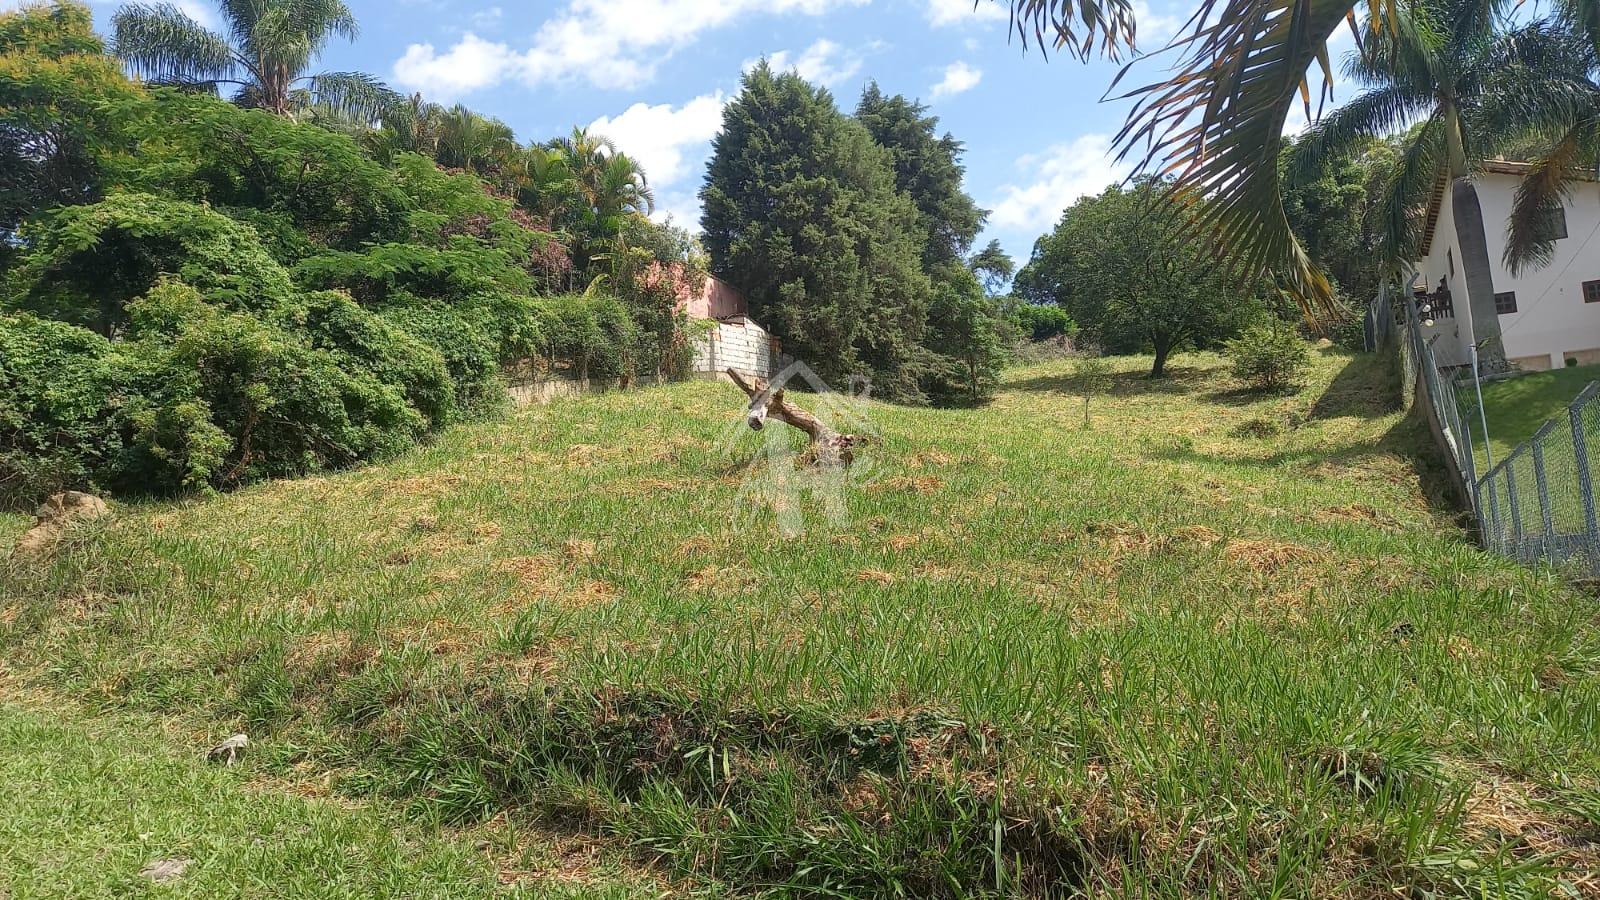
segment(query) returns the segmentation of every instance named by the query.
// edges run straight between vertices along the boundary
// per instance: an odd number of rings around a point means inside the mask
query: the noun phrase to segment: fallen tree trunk
[[[731,368],[725,371],[730,378],[751,399],[747,408],[747,423],[752,430],[762,430],[769,418],[784,423],[805,433],[810,441],[811,455],[819,465],[848,465],[853,461],[854,447],[861,442],[857,436],[837,432],[806,410],[787,401],[783,388],[775,389],[763,379],[749,378]]]

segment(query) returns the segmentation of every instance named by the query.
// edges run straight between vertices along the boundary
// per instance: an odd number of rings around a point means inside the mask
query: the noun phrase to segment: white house
[[[1600,185],[1591,178],[1576,183],[1562,213],[1552,225],[1560,236],[1550,264],[1514,276],[1505,268],[1506,225],[1519,181],[1528,167],[1523,163],[1493,161],[1474,179],[1484,220],[1500,325],[1507,357],[1524,370],[1539,371],[1571,364],[1600,363],[1600,220]],[[1455,231],[1450,192],[1442,181],[1431,199],[1415,289],[1428,293],[1433,325],[1425,327],[1425,337],[1439,336],[1433,348],[1441,366],[1469,365],[1474,332],[1461,263],[1461,250]]]

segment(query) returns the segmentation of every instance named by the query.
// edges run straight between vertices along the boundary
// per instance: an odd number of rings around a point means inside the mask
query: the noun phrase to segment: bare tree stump
[[[806,434],[810,443],[810,455],[818,465],[847,466],[854,460],[854,449],[861,441],[856,435],[838,433],[812,414],[787,400],[783,389],[774,390],[763,378],[748,378],[730,367],[725,373],[750,399],[747,409],[747,423],[752,430],[763,430],[768,419],[781,422],[797,429]]]

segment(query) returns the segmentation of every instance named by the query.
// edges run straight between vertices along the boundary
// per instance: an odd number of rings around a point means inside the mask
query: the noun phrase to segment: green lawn
[[[616,848],[693,887],[834,896],[1340,896],[1593,894],[1600,865],[1600,631],[1595,602],[1550,573],[1484,556],[1425,496],[1435,485],[1416,455],[1426,435],[1392,408],[1392,375],[1372,359],[1321,352],[1309,387],[1295,397],[1249,398],[1230,387],[1216,356],[1184,356],[1166,381],[1141,377],[1148,360],[1126,359],[1087,431],[1064,362],[1013,370],[993,405],[952,412],[871,405],[869,444],[831,520],[812,502],[747,492],[760,436],[738,430],[742,396],[727,384],[695,383],[522,410],[503,421],[461,427],[390,464],[186,503],[123,508],[113,525],[75,537],[50,570],[0,573],[0,646],[20,680],[135,712],[179,710],[253,734],[264,773],[336,772],[340,794],[404,806],[416,828],[490,822],[507,813]],[[801,534],[780,535],[774,518],[806,513]]]
[[[1483,395],[1494,462],[1502,461],[1520,444],[1528,440],[1550,418],[1562,414],[1589,383],[1600,380],[1600,364],[1530,374],[1483,385]],[[1473,413],[1470,423],[1480,473],[1486,472],[1487,455],[1482,446],[1482,423]],[[1476,401],[1468,395],[1463,397],[1470,404]]]
[[[538,879],[542,861],[553,872],[541,844],[523,852],[505,829],[481,829],[480,840],[448,839],[383,814],[383,808],[303,795],[321,793],[314,778],[301,785],[250,780],[260,772],[248,763],[231,769],[201,762],[199,748],[177,749],[158,719],[129,715],[85,716],[66,703],[0,700],[0,896],[11,898],[177,897],[442,898],[582,896],[643,897],[659,894],[610,876],[574,877],[570,871]],[[182,872],[157,883],[145,870],[160,861],[182,862]]]

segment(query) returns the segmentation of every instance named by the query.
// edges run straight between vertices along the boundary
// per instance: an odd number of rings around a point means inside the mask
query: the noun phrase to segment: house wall
[[[1498,317],[1508,357],[1525,369],[1536,370],[1563,366],[1568,357],[1583,363],[1600,357],[1600,303],[1584,303],[1581,285],[1586,281],[1600,280],[1600,184],[1581,182],[1576,185],[1566,206],[1567,238],[1557,242],[1551,264],[1512,277],[1502,263],[1506,242],[1506,228],[1519,178],[1510,174],[1487,174],[1476,177],[1496,292],[1515,291],[1518,312]],[[1445,277],[1454,299],[1455,319],[1439,319],[1424,335],[1439,336],[1433,347],[1442,366],[1470,364],[1471,323],[1459,242],[1454,229],[1450,192],[1446,190],[1429,255],[1417,267],[1432,292]],[[1455,273],[1449,272],[1453,257]]]
[[[697,294],[684,288],[679,297],[680,304],[689,319],[715,319],[720,320],[747,314],[748,308],[744,296],[737,289],[715,277],[707,275],[701,291]]]

